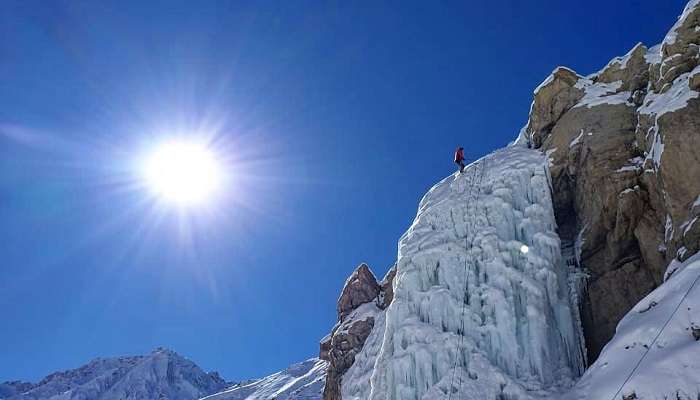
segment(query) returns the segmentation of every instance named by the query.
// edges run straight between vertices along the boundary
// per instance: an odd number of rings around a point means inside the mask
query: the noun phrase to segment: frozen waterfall
[[[471,164],[464,173],[451,175],[434,186],[422,199],[415,221],[399,242],[397,278],[394,283],[396,297],[386,313],[385,326],[373,349],[365,347],[364,352],[378,353],[365,398],[375,400],[447,399],[521,399],[540,398],[566,388],[582,373],[584,365],[583,346],[577,304],[571,304],[568,280],[570,272],[562,257],[553,211],[546,157],[539,152],[510,146]],[[530,251],[520,251],[526,244]]]

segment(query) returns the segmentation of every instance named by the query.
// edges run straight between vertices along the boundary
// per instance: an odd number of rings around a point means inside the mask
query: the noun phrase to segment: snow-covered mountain
[[[320,400],[324,386],[327,362],[314,358],[291,366],[284,370],[266,377],[236,384],[216,394],[204,398],[201,400],[267,400],[271,399],[282,400]]]
[[[35,384],[3,384],[5,400],[63,400],[71,399],[94,400],[144,400],[148,399],[193,400],[218,391],[227,386],[226,382],[215,373],[206,373],[191,361],[170,350],[159,348],[148,355],[140,356],[109,358],[98,358],[77,369],[54,373]]]
[[[316,358],[292,365],[286,369],[266,377],[234,384],[225,382],[216,372],[206,373],[191,361],[168,349],[158,348],[148,355],[96,359],[77,369],[53,373],[37,383],[21,382],[17,381],[0,383],[0,400],[7,400],[167,400],[196,400],[200,399],[215,400],[321,400],[325,380],[327,362]]]

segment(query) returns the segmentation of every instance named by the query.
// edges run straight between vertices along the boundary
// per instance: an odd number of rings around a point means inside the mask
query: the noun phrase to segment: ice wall
[[[369,398],[373,400],[453,399],[516,399],[539,398],[567,388],[583,369],[582,341],[576,306],[570,303],[567,266],[563,260],[553,212],[546,158],[539,152],[519,147],[509,147],[492,154],[469,166],[464,173],[450,176],[433,187],[422,199],[415,221],[399,242],[398,274],[394,283],[395,297],[387,311],[383,337],[372,375]],[[527,254],[521,251],[523,244],[529,247]]]

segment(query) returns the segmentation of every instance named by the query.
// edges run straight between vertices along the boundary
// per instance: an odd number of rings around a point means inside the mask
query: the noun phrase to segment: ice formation
[[[571,304],[569,284],[570,267],[563,261],[553,211],[546,157],[540,152],[519,147],[510,147],[498,151],[470,165],[463,173],[450,176],[435,185],[422,199],[415,221],[400,240],[394,302],[388,307],[384,330],[375,329],[359,357],[365,371],[369,354],[377,353],[372,375],[364,393],[356,390],[351,399],[392,400],[431,399],[539,398],[568,388],[584,367],[583,348],[576,304]],[[351,370],[344,380],[343,387],[359,387],[366,382],[353,381],[353,376],[367,376]],[[526,255],[520,251],[523,244],[530,248]]]

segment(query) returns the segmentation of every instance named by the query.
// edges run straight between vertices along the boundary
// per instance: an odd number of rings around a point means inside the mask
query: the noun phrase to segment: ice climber
[[[458,147],[456,151],[455,152],[454,159],[454,163],[458,165],[460,173],[462,173],[465,167],[464,160],[464,151],[463,147]]]

